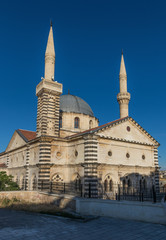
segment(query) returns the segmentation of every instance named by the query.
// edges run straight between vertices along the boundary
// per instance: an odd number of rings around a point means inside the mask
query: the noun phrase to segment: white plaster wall
[[[0,156],[0,164],[3,163],[7,164],[7,154],[3,154],[5,155]]]
[[[137,127],[136,126],[135,124],[128,120],[128,121],[123,122],[117,125],[112,126],[102,130],[97,134],[101,136],[103,136],[101,135],[111,137],[124,139],[126,140],[133,141],[150,144],[154,144],[154,142],[144,133]],[[130,131],[127,131],[127,127],[129,126],[130,127]]]
[[[75,133],[84,131],[90,129],[89,123],[91,119],[92,122],[92,127],[90,128],[94,128],[98,126],[98,119],[95,118],[88,115],[76,113],[64,113],[66,112],[62,113],[62,127],[60,131],[60,136],[63,137],[71,135]],[[75,117],[78,117],[80,120],[80,127],[78,128],[74,128],[74,121]]]
[[[99,139],[98,150],[98,163],[109,164],[118,165],[122,164],[123,165],[137,166],[148,167],[154,167],[154,156],[153,147],[145,145],[136,144],[123,142],[106,139]],[[110,151],[112,152],[112,156],[108,156],[108,155],[109,150]],[[127,152],[128,154],[129,152],[130,156],[128,159],[126,156]],[[143,160],[141,155],[145,155],[145,159]]]
[[[25,148],[17,149],[16,150],[9,153],[9,163],[8,167],[10,168],[21,167],[25,165],[26,163],[26,148],[24,147]]]
[[[29,162],[30,165],[36,165],[39,161],[39,143],[34,143],[36,144],[32,144],[30,147]]]
[[[26,144],[26,143],[19,135],[19,134],[15,131],[7,147],[6,151],[9,151],[13,149],[17,148]]]
[[[52,143],[51,152],[51,162],[55,164],[61,165],[66,164],[76,164],[83,163],[84,161],[84,145],[83,140],[76,140],[78,141],[73,141],[69,143],[67,142],[59,141],[55,141]],[[77,151],[78,155],[76,157],[76,153]]]

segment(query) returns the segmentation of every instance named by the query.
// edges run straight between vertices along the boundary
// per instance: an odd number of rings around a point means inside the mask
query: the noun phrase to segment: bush
[[[0,191],[11,191],[18,190],[20,189],[17,183],[13,181],[13,176],[11,175],[8,176],[6,173],[7,172],[2,172],[4,171],[0,172]]]

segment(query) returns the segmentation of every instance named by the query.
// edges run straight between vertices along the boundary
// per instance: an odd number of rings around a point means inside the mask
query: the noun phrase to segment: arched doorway
[[[113,181],[110,175],[107,175],[104,181],[104,191],[107,192],[113,192]]]

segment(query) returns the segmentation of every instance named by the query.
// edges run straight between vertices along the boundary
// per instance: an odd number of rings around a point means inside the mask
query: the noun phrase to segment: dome
[[[93,118],[93,112],[91,108],[84,100],[79,97],[72,95],[68,94],[66,95],[61,95],[60,98],[60,111],[65,112],[81,113],[92,116]]]

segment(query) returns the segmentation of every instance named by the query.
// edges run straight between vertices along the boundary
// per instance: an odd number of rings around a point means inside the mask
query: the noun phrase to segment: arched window
[[[140,186],[140,191],[142,188],[142,182],[141,178],[139,182]]]
[[[109,191],[113,191],[113,181],[111,179],[109,182]]]
[[[35,175],[32,180],[32,190],[36,190],[37,188],[37,179]]]
[[[107,192],[107,188],[108,184],[107,178],[104,182],[104,188],[105,192]]]
[[[128,179],[128,187],[131,187],[132,183],[131,185],[131,181],[132,180]]]
[[[89,128],[90,130],[93,126],[93,123],[91,119],[89,122]]]
[[[25,190],[25,180],[24,175],[21,182],[21,190]]]
[[[126,186],[126,181],[127,180],[123,179],[123,188],[127,187]]]
[[[113,190],[113,182],[110,175],[109,175],[105,178],[104,183],[104,188],[105,192],[112,192]]]
[[[75,117],[74,122],[74,128],[79,128],[80,126],[79,127],[80,123],[80,119],[77,117]]]
[[[60,116],[59,121],[59,128],[62,128],[62,116]]]
[[[146,187],[146,180],[144,178],[143,183],[143,188],[145,191]]]
[[[75,185],[75,189],[76,191],[80,189],[81,187],[81,179],[79,175],[77,173],[77,176],[76,176],[74,181]]]

